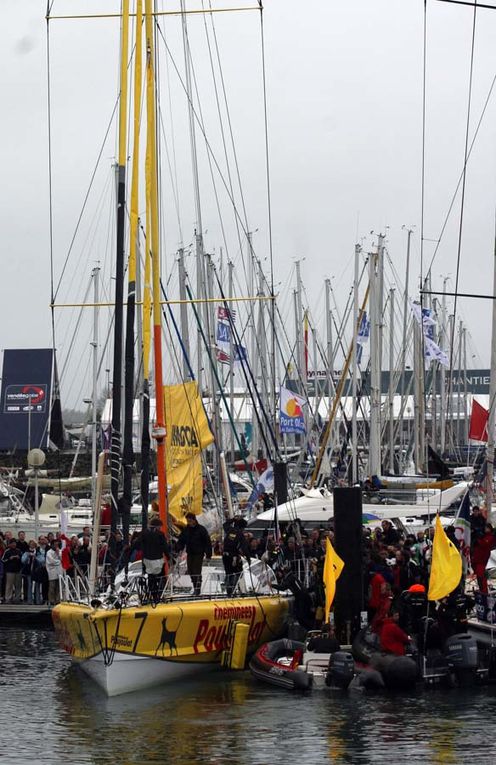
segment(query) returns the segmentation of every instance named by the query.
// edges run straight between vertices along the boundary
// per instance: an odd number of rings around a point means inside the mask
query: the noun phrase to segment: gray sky
[[[307,0],[267,0],[264,15],[266,43],[275,280],[281,295],[281,309],[291,327],[295,258],[305,258],[302,268],[307,304],[318,322],[323,310],[323,279],[332,276],[337,303],[342,307],[351,285],[356,237],[368,250],[373,239],[369,232],[387,232],[388,253],[400,278],[404,278],[406,234],[401,226],[414,226],[412,290],[420,269],[423,3],[419,0]],[[2,178],[0,204],[2,231],[2,298],[0,302],[1,347],[50,346],[50,285],[48,221],[45,3],[41,0],[2,1],[4,37],[0,52]],[[55,275],[58,279],[117,94],[118,21],[52,21],[51,42]],[[438,238],[463,162],[473,10],[428,0],[428,42],[425,200],[425,238]],[[260,52],[259,13],[219,14],[215,20],[250,229],[256,230],[254,248],[263,259],[268,253]],[[468,168],[459,285],[461,292],[491,292],[495,201],[495,100],[492,96]],[[59,291],[59,300],[81,301],[94,262],[99,259],[108,282],[112,250],[111,169],[116,146],[112,129],[69,266]],[[195,224],[185,100],[172,67],[167,70],[162,47],[161,93],[165,135],[175,140],[168,143],[171,165],[175,160],[183,243],[190,244]],[[472,136],[496,70],[496,12],[479,10],[476,35],[471,130]],[[209,139],[223,161],[202,18],[189,18],[193,60]],[[463,300],[457,309],[470,330],[469,353],[475,366],[489,363],[490,302]],[[207,249],[217,252],[224,246],[203,143],[199,137],[203,219]],[[458,199],[433,267],[434,288],[441,289],[443,277],[452,277],[448,289],[454,289],[459,221]],[[181,239],[164,156],[166,270],[169,274]],[[116,9],[118,2],[55,0],[52,13]],[[178,67],[183,68],[178,19],[161,22]],[[57,343],[62,356],[70,345],[75,318],[66,311],[57,324]],[[232,213],[224,212],[230,258],[240,264]],[[72,384],[65,404],[77,404],[82,391]],[[435,245],[424,243],[424,264],[429,264]],[[218,185],[221,206],[227,211],[226,196]]]

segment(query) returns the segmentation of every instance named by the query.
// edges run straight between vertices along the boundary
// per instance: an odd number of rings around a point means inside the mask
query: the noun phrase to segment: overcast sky
[[[318,322],[323,310],[323,280],[330,276],[340,309],[351,287],[355,241],[370,249],[374,233],[386,232],[388,252],[400,280],[405,274],[406,226],[414,227],[412,289],[418,282],[420,261],[422,120],[422,60],[423,4],[422,0],[307,0],[266,0],[264,15],[268,99],[275,280],[286,319],[291,323],[295,259],[304,259],[305,302]],[[50,346],[50,273],[48,223],[47,77],[45,3],[41,0],[4,3],[0,55],[0,90],[3,106],[0,127],[1,164],[2,296],[0,302],[1,348]],[[117,95],[118,24],[117,20],[53,21],[50,27],[52,94],[54,237],[55,281],[59,277]],[[463,164],[473,10],[428,0],[425,208],[425,239],[438,239]],[[258,256],[265,258],[268,252],[259,13],[218,14],[215,21],[249,224]],[[468,166],[459,284],[461,292],[492,292],[495,185],[496,103],[492,96]],[[178,245],[191,243],[195,224],[185,100],[170,61],[168,70],[162,49],[161,94],[165,136],[175,136],[168,146],[178,183],[179,217],[176,210],[164,156],[165,270],[169,274]],[[94,261],[99,260],[108,283],[113,230],[111,185],[115,145],[113,129],[104,150],[88,208],[58,295],[64,300],[82,300]],[[496,70],[496,12],[479,10],[476,32],[471,128],[472,137]],[[192,54],[207,132],[216,152],[221,146],[202,18],[189,18]],[[489,364],[490,302],[459,300],[457,316],[467,322],[473,366]],[[203,145],[199,149],[203,223],[207,250],[218,253],[224,245]],[[443,277],[452,277],[448,289],[454,289],[460,210],[458,198],[433,266],[433,287],[441,290]],[[52,14],[118,8],[118,2],[55,0]],[[167,18],[160,21],[176,64],[183,68],[179,20]],[[63,356],[71,343],[73,323],[61,316],[57,324],[57,344]],[[239,258],[232,213],[225,213],[230,258]],[[424,265],[430,262],[435,244],[424,242]],[[66,404],[76,404],[81,390],[72,387]],[[387,284],[403,288],[388,271]],[[227,206],[220,185],[220,205]]]

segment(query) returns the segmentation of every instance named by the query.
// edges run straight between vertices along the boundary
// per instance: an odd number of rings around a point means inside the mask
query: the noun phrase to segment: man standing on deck
[[[201,592],[202,576],[202,567],[204,556],[209,561],[212,556],[212,546],[210,537],[206,528],[198,523],[197,519],[194,513],[190,512],[185,515],[187,526],[181,531],[177,543],[177,551],[180,552],[185,549],[187,554],[187,570],[188,574],[191,578],[194,589],[194,595],[199,596]]]
[[[231,596],[235,589],[241,573],[243,569],[242,557],[249,558],[250,553],[247,541],[244,535],[243,531],[247,524],[245,519],[240,516],[235,517],[224,524],[225,534],[223,542],[223,563],[226,576],[226,593]]]
[[[162,522],[160,518],[155,517],[150,520],[150,526],[137,537],[132,549],[140,549],[143,554],[142,562],[144,571],[147,573],[150,593],[151,597],[154,602],[158,602],[161,590],[164,586],[164,568],[165,562],[170,560],[170,548],[162,529]]]

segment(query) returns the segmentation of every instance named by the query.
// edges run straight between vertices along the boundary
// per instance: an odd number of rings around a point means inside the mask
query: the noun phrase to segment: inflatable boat
[[[256,679],[290,690],[298,690],[302,691],[309,690],[313,684],[313,675],[305,666],[301,665],[305,652],[305,643],[286,638],[273,641],[263,644],[255,653],[249,663],[249,668]],[[326,656],[327,662],[330,657]]]

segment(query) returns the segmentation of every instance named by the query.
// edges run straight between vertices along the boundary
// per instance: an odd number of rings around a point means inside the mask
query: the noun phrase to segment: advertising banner
[[[181,520],[188,511],[197,514],[202,512],[203,489],[201,451],[214,441],[199,393],[196,381],[182,384],[164,387],[165,417],[167,425],[166,446],[166,469],[168,488],[168,511],[177,520]]]
[[[10,349],[4,351],[0,413],[0,450],[27,450],[33,448],[46,448],[49,442],[50,432],[50,417],[52,397],[52,382],[54,367],[52,349]]]

